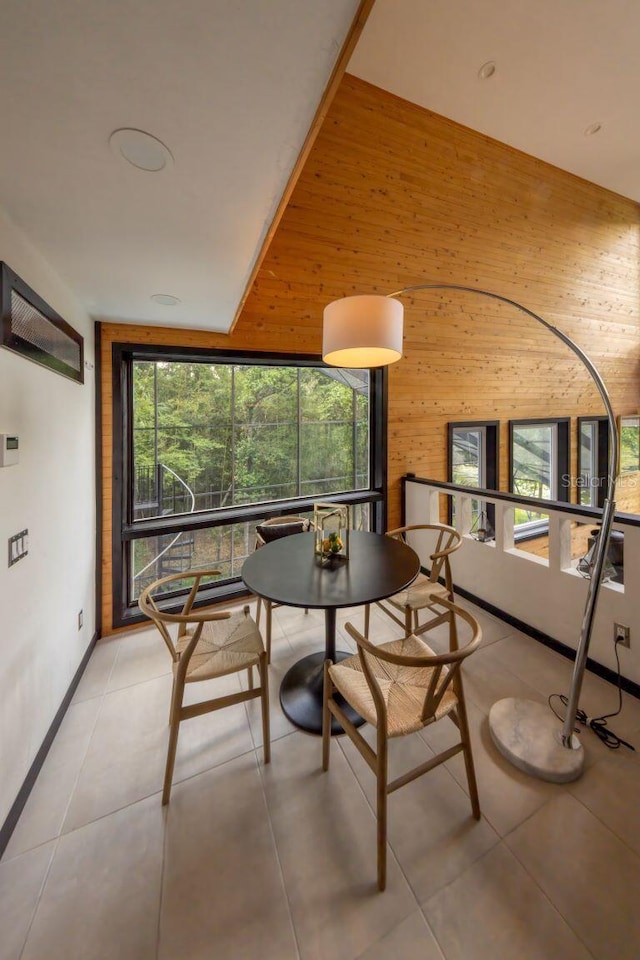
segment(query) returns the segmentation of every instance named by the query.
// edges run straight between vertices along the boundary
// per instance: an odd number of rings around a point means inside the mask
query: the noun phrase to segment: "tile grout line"
[[[67,832],[60,835],[57,839],[68,836],[91,825],[116,814],[130,807],[147,800],[155,796],[160,796],[162,792],[162,786],[159,789],[149,792],[126,803],[89,820],[85,823],[80,824]],[[228,763],[249,755],[255,752],[255,748],[253,747],[248,750],[227,758],[215,763],[203,770],[194,773],[180,780],[173,780],[172,786],[179,784],[186,783],[195,778],[203,775]]]
[[[114,670],[115,666],[120,654],[121,648],[122,638],[118,638],[116,652],[112,663],[104,683],[104,686],[101,693],[96,696],[103,698],[107,692],[108,685]],[[93,649],[89,663],[95,654],[95,648]],[[86,700],[95,699],[97,697],[87,697]],[[87,701],[79,701],[75,701],[77,703]],[[74,701],[70,705],[74,705]]]
[[[540,812],[561,794],[550,796],[537,810],[533,812],[527,817],[516,827],[507,834],[501,841],[537,888],[551,908],[562,920],[572,932],[578,941],[584,946],[585,950],[594,960],[599,960],[588,947],[583,938],[564,914],[547,893],[515,851],[511,845],[507,842],[509,837]],[[584,808],[590,813],[587,807]],[[583,806],[582,802],[578,801]]]
[[[406,882],[416,902],[417,907],[434,939],[444,960],[448,960],[444,946],[438,938],[412,885],[403,868],[391,842],[387,840],[388,846],[391,851],[400,871]],[[457,880],[469,869],[476,865],[482,858],[495,849],[503,840],[490,822],[484,818],[496,836],[496,842],[486,851],[466,866],[464,870],[441,887],[433,896],[445,889]],[[376,814],[357,776],[346,752],[342,747],[342,743],[338,743],[349,768],[355,780],[375,818]],[[463,789],[448,769],[447,772],[458,788]],[[434,751],[425,740],[421,738],[430,752],[435,755]],[[446,763],[441,766],[446,767]]]
[[[53,840],[54,845],[49,862],[45,871],[31,916],[22,946],[17,959],[19,960],[23,957],[27,944],[41,901],[43,893],[52,869],[53,863],[60,841],[60,835]]]
[[[101,699],[101,703],[96,713],[92,728],[79,768],[62,817],[58,833],[58,840],[63,834],[63,828],[70,809],[71,805],[89,750],[90,745],[96,730],[98,719],[103,709],[105,693],[103,693]]]
[[[300,944],[293,916],[292,908],[281,859],[278,847],[270,811],[264,780],[264,774],[260,763],[259,763],[256,750],[255,752],[257,768],[261,786],[267,821],[272,842],[286,904],[290,927],[298,960],[301,960],[301,953]]]
[[[362,786],[348,757],[340,742],[338,740],[337,745],[340,749],[345,760],[349,771],[355,782],[372,814],[374,821],[377,827],[377,815]],[[399,861],[396,853],[387,836],[387,845],[391,853],[401,875],[405,881],[415,901],[416,906],[420,909],[420,904],[415,891]]]
[[[91,741],[94,734],[98,719],[102,709],[103,704],[102,702],[96,713],[83,755],[76,775],[56,833],[53,837],[51,837],[21,851],[14,856],[2,861],[9,862],[22,855],[38,848],[53,840],[58,841],[63,835],[63,828],[88,752]],[[89,699],[100,699],[104,702],[104,693],[98,697]],[[58,737],[60,731],[57,732],[54,744]],[[21,819],[25,811],[22,812],[20,819]],[[77,703],[88,702],[86,701],[80,701]]]
[[[567,792],[571,797],[582,805],[589,814],[593,817],[620,842],[636,858],[640,861],[640,853],[633,848],[625,839],[618,834],[614,828],[604,821],[600,815],[589,807],[582,799],[573,792],[570,785],[567,785]],[[589,769],[593,769],[598,764],[607,759],[606,755],[598,758]]]

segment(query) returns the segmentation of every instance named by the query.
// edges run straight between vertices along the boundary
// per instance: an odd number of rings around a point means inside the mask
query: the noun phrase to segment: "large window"
[[[526,498],[556,501],[568,501],[570,484],[569,469],[569,418],[558,419],[510,421],[510,487],[512,492]],[[520,537],[546,533],[549,518],[533,509],[519,509],[515,511],[516,533]]]
[[[606,496],[609,448],[608,433],[608,421],[606,417],[587,417],[578,419],[578,468],[579,504],[594,507],[602,507]]]
[[[448,424],[448,481],[461,486],[498,489],[498,441],[499,421],[494,421],[454,422]],[[490,528],[494,527],[494,508],[478,498],[471,501],[472,511],[472,529],[478,525],[482,512],[486,513]],[[455,502],[451,501],[449,523],[455,520]]]
[[[635,473],[640,470],[640,417],[634,416],[625,416],[620,418],[619,422],[620,430],[620,471],[621,475],[627,475]]]
[[[383,529],[383,374],[379,371],[334,369],[313,361],[191,353],[119,346],[114,353],[114,395],[123,397],[114,419],[119,427],[114,444],[115,474],[123,479],[114,495],[114,618],[121,623],[137,614],[136,600],[143,587],[157,578],[195,566],[219,569],[227,591],[220,587],[221,578],[216,578],[218,594],[229,595],[240,591],[242,563],[255,546],[255,525],[267,517],[284,513],[311,514],[314,500],[332,498],[350,503],[356,527]]]

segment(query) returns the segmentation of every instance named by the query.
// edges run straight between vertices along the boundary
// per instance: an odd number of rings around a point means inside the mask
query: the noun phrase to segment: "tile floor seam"
[[[601,816],[593,810],[578,796],[573,792],[569,786],[569,795],[584,808],[586,812],[599,822],[602,826],[629,850],[633,857],[638,860],[639,872],[640,874],[640,854],[632,847],[607,823],[603,820]]]
[[[546,695],[539,691],[524,679],[517,674],[500,660],[500,666],[502,670],[515,680],[529,688],[532,694],[539,694],[542,698]],[[474,698],[473,687],[471,692],[465,690],[465,698],[472,701],[487,717],[490,711],[485,711],[482,705]],[[474,653],[474,657],[482,657],[483,652],[488,648],[481,648]],[[467,681],[471,680],[472,676],[467,673]],[[497,699],[492,706],[499,701]],[[500,699],[506,699],[503,697]]]
[[[587,945],[583,938],[570,921],[551,898],[528,868],[512,845],[508,841],[510,836],[522,827],[526,822],[539,813],[555,799],[555,795],[551,797],[540,807],[520,824],[507,834],[502,840],[506,847],[541,893],[551,908],[562,920],[572,932],[575,937],[582,945],[587,953],[595,960],[601,960]],[[587,813],[593,815],[590,810],[581,803]],[[608,831],[615,837],[616,835],[607,828]],[[636,856],[639,861],[640,868],[640,857]]]
[[[63,828],[70,809],[73,798],[78,785],[81,773],[88,755],[90,745],[95,732],[99,717],[104,705],[104,693],[101,698],[102,702],[96,712],[90,736],[88,737],[86,746],[82,760],[80,764],[62,817],[60,823],[57,836],[58,840],[63,834]]]
[[[65,833],[61,833],[59,837],[53,839],[60,839],[63,837],[70,836],[74,833],[85,828],[90,824],[96,823],[119,812],[144,801],[154,796],[161,796],[162,792],[162,785],[156,790],[154,790],[89,820],[85,823],[80,824]],[[172,785],[185,783],[227,763],[242,758],[256,751],[253,746],[252,748],[213,764],[205,769],[197,771],[181,780],[174,780]]]
[[[574,793],[569,785],[568,790],[570,796],[585,808],[586,811],[600,823],[607,830],[629,850],[639,861],[640,855],[616,830],[603,820],[601,816],[589,807],[578,795]],[[601,759],[607,759],[603,757],[597,760],[591,765],[592,770]],[[577,783],[579,781],[573,781]]]
[[[64,835],[63,830],[64,825],[81,773],[97,723],[98,718],[102,709],[102,704],[101,704],[94,718],[91,732],[88,738],[81,762],[78,768],[71,791],[55,835],[39,842],[32,846],[28,847],[21,851],[13,857],[12,856],[1,862],[9,862],[16,859],[23,854],[36,849],[53,840],[59,840]],[[38,778],[36,778],[31,790],[36,790]],[[104,700],[104,693],[94,698],[88,699],[99,699]],[[77,703],[88,702],[86,701],[80,701]],[[66,709],[69,710],[72,704]]]
[[[482,797],[480,789],[478,787],[478,797],[480,808],[481,816],[496,836],[496,842],[488,849],[491,850],[504,839],[501,835],[497,827],[491,820],[487,814],[482,812]],[[470,802],[470,797],[468,780],[465,778],[465,784],[458,781],[448,766],[448,760],[438,766],[454,781],[454,782],[463,792]],[[486,850],[479,859],[490,851]],[[464,752],[461,751],[454,756],[458,756]],[[436,755],[432,748],[428,745],[434,755]],[[419,735],[423,732],[418,730]],[[474,773],[475,771],[475,760],[474,762]],[[423,742],[428,743],[424,739]]]
[[[518,864],[540,892],[553,911],[569,929],[583,947],[591,960],[601,960],[587,946],[582,938],[542,888],[511,847],[506,842],[505,838],[499,838],[499,842],[514,857]],[[467,866],[463,871],[433,894],[420,908],[425,920],[432,931],[445,960],[449,960],[444,947],[431,927],[425,912],[428,903],[435,897],[441,895],[443,891],[456,882],[483,859],[497,849],[495,844],[479,858]]]
[[[496,829],[486,816],[482,814],[483,818],[495,836],[495,842],[467,866],[457,875],[460,876],[469,869],[504,840]],[[342,749],[342,745],[338,743],[350,769],[375,818],[376,812],[368,798],[356,775],[353,767],[346,752]],[[387,840],[388,845],[391,850],[400,870],[420,908],[420,902],[413,887],[401,866],[398,857],[391,841]],[[463,791],[468,799],[469,795],[448,769],[445,763],[440,765],[441,769],[445,770],[448,775],[456,786]],[[441,887],[438,891],[444,889],[458,877],[456,877]],[[426,746],[435,757],[435,753],[427,742],[423,740]],[[427,917],[425,917],[427,924],[431,930]],[[438,942],[440,948],[444,956],[444,951]],[[418,731],[419,736],[423,731]]]
[[[111,678],[117,662],[118,662],[122,649],[122,637],[118,643],[115,656],[108,675],[103,693],[107,692],[108,685]]]
[[[377,814],[358,778],[346,752],[342,747],[342,745],[338,740],[337,744],[340,748],[349,770],[357,786],[372,814],[374,821],[377,827]],[[391,853],[399,871],[414,899],[417,907],[419,908],[420,904],[415,890],[403,868],[393,846],[387,836],[387,845],[388,849]],[[379,938],[380,940],[391,931],[387,931]]]
[[[143,680],[139,680],[116,687],[112,689],[105,689],[103,697],[126,690],[129,690],[133,687],[140,685],[141,683],[145,683],[160,679],[163,677],[171,675],[171,669],[162,673],[146,678]],[[108,679],[107,685],[108,687],[109,680]]]
[[[448,955],[443,944],[438,937],[427,916],[425,910],[426,904],[434,897],[440,895],[443,891],[456,882],[469,870],[473,869],[483,857],[494,851],[497,846],[503,841],[493,826],[490,824],[491,828],[496,835],[496,842],[479,856],[473,860],[454,877],[445,883],[422,904],[418,900],[418,908],[440,951],[444,960],[449,960]],[[456,780],[457,786],[461,786]]]
[[[425,906],[419,905],[420,912],[428,928],[431,932],[435,942],[444,960],[449,960],[449,958],[443,944],[438,937],[436,932],[431,925],[425,911]],[[439,894],[455,881],[453,880],[440,888],[437,892]],[[479,861],[475,860],[473,864],[470,864],[468,869],[470,869]],[[463,875],[467,871],[463,871],[456,879]],[[472,960],[472,958],[467,958],[467,960]],[[493,846],[490,850],[494,850]]]
[[[25,936],[18,958],[19,960],[23,957],[27,944],[40,904],[44,890],[52,868],[54,859],[60,842],[60,835],[53,840],[54,845],[47,868],[44,873]]]
[[[478,793],[481,812],[481,816],[486,822],[495,834],[497,838],[496,844],[504,840],[506,835],[502,835],[497,824],[493,822],[490,815],[482,811],[482,793],[478,785]],[[464,783],[458,780],[451,771],[448,766],[449,761],[445,761],[441,766],[453,779],[459,788],[470,798],[468,781],[465,777]],[[544,802],[523,820],[509,831],[509,833],[521,826],[524,822],[540,810],[546,801],[542,801]],[[424,728],[417,732],[435,756],[435,753],[426,740],[422,735]],[[486,720],[489,714],[483,714]],[[474,761],[474,771],[475,769],[475,759]]]
[[[270,834],[272,841],[281,882],[286,904],[290,927],[297,956],[297,960],[301,960],[302,956],[298,935],[293,917],[293,913],[283,867],[278,847],[270,811],[267,794],[264,781],[264,775],[263,766],[259,761],[256,750],[256,760]]]
[[[392,927],[390,931],[388,931],[358,954],[353,960],[362,960],[371,948],[378,944],[393,931],[406,922],[406,920],[413,914],[410,914]],[[425,916],[419,905],[418,906],[418,911],[425,922],[428,929],[432,935],[443,959],[444,960],[448,960],[431,926]]]

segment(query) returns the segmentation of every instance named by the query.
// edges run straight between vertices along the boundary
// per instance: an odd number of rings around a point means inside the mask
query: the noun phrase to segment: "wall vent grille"
[[[5,264],[1,263],[0,293],[2,305],[2,345],[78,382],[84,382],[83,338]]]

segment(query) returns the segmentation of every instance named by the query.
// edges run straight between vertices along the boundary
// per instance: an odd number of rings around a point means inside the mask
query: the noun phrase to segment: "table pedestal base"
[[[290,721],[298,727],[310,733],[322,734],[323,677],[324,651],[310,655],[300,660],[291,667],[283,679],[280,690],[280,701],[283,711]],[[335,698],[350,721],[357,727],[365,722],[337,692]],[[344,733],[343,729],[333,715],[331,721],[331,735]],[[353,654],[338,651],[335,655],[335,662],[342,660]]]

